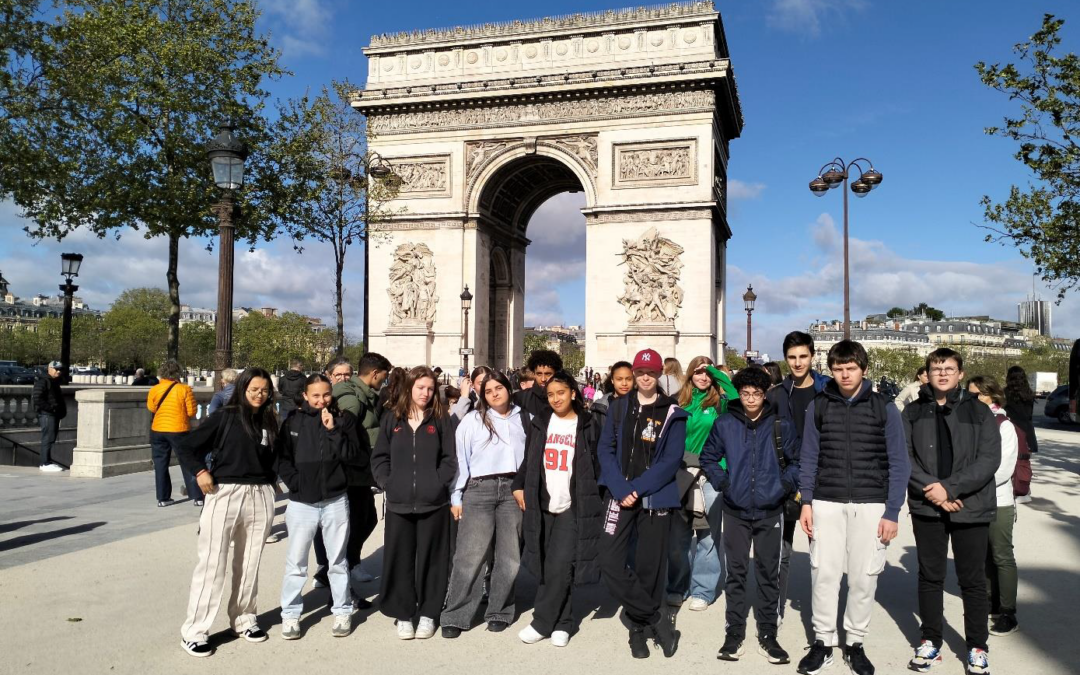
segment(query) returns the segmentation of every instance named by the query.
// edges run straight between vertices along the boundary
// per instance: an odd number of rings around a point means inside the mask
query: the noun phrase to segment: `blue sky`
[[[1044,11],[1066,18],[1064,44],[1079,45],[1080,15],[1074,2],[979,2],[828,0],[748,0],[716,3],[724,21],[745,117],[744,135],[731,144],[729,287],[735,298],[728,316],[731,344],[742,348],[744,314],[737,298],[751,282],[760,297],[754,319],[756,348],[776,354],[784,332],[841,314],[840,237],[842,202],[838,190],[818,200],[806,188],[822,164],[834,157],[868,156],[885,176],[882,186],[865,200],[851,200],[853,317],[925,301],[953,314],[985,314],[1015,320],[1015,303],[1032,292],[1031,265],[1014,250],[982,242],[980,196],[1005,197],[1009,186],[1030,179],[1008,141],[982,133],[1017,108],[979,82],[973,63],[1013,61],[1011,47],[1038,29]],[[415,0],[407,4],[337,0],[263,0],[263,20],[294,76],[268,86],[275,97],[297,97],[334,79],[366,80],[366,66],[361,50],[375,33],[519,19],[620,7],[633,3],[558,0],[532,5],[481,0],[461,4]],[[126,236],[119,241],[76,235],[63,244],[45,243],[31,248],[11,205],[0,205],[0,269],[22,297],[49,291],[59,283],[58,252],[69,249],[84,251],[83,295],[92,306],[104,308],[125,286],[164,285],[165,243]],[[528,229],[535,246],[528,260],[527,315],[530,322],[584,321],[584,221],[575,195],[562,195],[543,205]],[[332,285],[317,246],[298,257],[287,242],[273,242],[252,253],[238,251],[236,304],[277,307],[332,318]],[[216,260],[195,240],[181,249],[181,294],[186,303],[214,306]],[[352,250],[347,279],[347,327],[359,333],[362,250]],[[1055,334],[1080,337],[1080,305],[1074,295],[1054,310]],[[1038,285],[1044,299],[1056,295]]]

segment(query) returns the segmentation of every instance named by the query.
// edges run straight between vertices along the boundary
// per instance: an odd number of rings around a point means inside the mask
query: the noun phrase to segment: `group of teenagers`
[[[842,340],[827,352],[831,378],[812,371],[812,336],[796,331],[786,336],[782,347],[790,374],[777,384],[766,369],[751,365],[730,376],[705,356],[694,357],[680,386],[661,390],[662,357],[650,348],[610,367],[604,397],[587,407],[577,381],[553,351],[534,351],[526,367],[533,386],[516,390],[504,373],[476,368],[451,412],[431,368],[394,369],[380,354],[365,354],[356,370],[342,358],[307,379],[280,423],[270,373],[254,367],[240,373],[228,402],[183,439],[178,458],[205,496],[182,645],[193,657],[213,654],[208,635],[222,599],[231,556],[228,616],[233,632],[252,643],[268,639],[255,618],[260,556],[272,526],[278,480],[288,488],[288,548],[281,595],[282,638],[297,639],[312,545],[332,595],[333,636],[349,636],[353,610],[371,605],[355,590],[362,546],[377,522],[374,491],[382,491],[385,513],[379,605],[401,639],[460,638],[481,612],[488,631],[503,632],[516,618],[515,589],[522,566],[538,581],[532,620],[519,634],[520,641],[565,647],[577,628],[571,608],[575,587],[601,581],[624,609],[632,657],[649,658],[651,640],[667,658],[676,654],[680,636],[667,604],[704,609],[726,592],[725,636],[717,658],[735,662],[744,656],[749,609],[753,605],[758,653],[774,665],[790,662],[776,638],[786,603],[788,568],[797,523],[809,539],[814,636],[796,672],[814,675],[832,664],[838,641],[838,598],[843,575],[848,575],[842,658],[856,675],[875,673],[864,649],[877,590],[906,495],[917,548],[921,638],[908,667],[923,673],[942,662],[943,598],[949,542],[963,598],[968,673],[989,673],[987,636],[1016,630],[1016,567],[1011,550],[1016,466],[1027,458],[1024,432],[1005,419],[1002,388],[989,376],[963,383],[963,356],[943,347],[926,357],[927,381],[901,411],[866,380],[867,353],[858,342]],[[754,559],[755,597],[748,597],[751,551]]]

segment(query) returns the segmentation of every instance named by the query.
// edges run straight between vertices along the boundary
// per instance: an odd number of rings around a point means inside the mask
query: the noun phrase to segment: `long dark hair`
[[[1035,395],[1029,384],[1025,370],[1021,366],[1015,365],[1008,369],[1006,379],[1004,390],[1006,401],[1010,404],[1020,404],[1025,405],[1034,402]]]
[[[423,378],[430,378],[433,382],[433,386],[437,387],[438,379],[433,370],[425,366],[417,366],[408,371],[396,393],[396,397],[392,399],[391,410],[399,420],[408,420],[412,407],[411,391],[416,381]],[[438,395],[436,390],[429,401],[427,409],[431,410],[436,418],[446,417],[446,406]]]
[[[316,383],[324,383],[333,388],[333,383],[327,376],[322,373],[314,373],[306,378],[303,392],[299,395],[299,399],[298,403],[307,403],[302,394],[306,392],[308,387]],[[332,398],[330,403],[326,408],[330,413],[336,417],[340,415],[340,411],[337,405],[337,399]]]
[[[406,377],[406,370],[401,367],[394,367],[389,374],[386,385],[388,396],[384,406],[388,409],[393,409],[397,401],[400,388]]]
[[[485,390],[488,381],[493,380],[497,382],[506,388],[508,397],[512,392],[508,378],[502,373],[498,371],[489,370],[488,374],[484,377],[480,393],[477,400],[476,409],[485,427],[489,432],[489,440],[497,436],[497,433],[492,422],[489,418],[487,414],[490,407],[486,399]],[[510,408],[514,405],[512,400],[509,400]]]
[[[257,442],[261,442],[263,431],[267,434],[268,445],[273,446],[278,428],[278,420],[274,409],[275,393],[273,382],[269,373],[261,368],[247,368],[241,373],[236,382],[235,387],[226,407],[238,411],[242,426],[246,434]],[[255,378],[262,378],[266,380],[269,390],[269,394],[261,406],[257,409],[253,408],[247,399],[246,392],[250,383]]]
[[[571,405],[575,413],[580,417],[585,413],[585,408],[581,392],[573,375],[564,370],[558,370],[550,379],[548,383],[555,382],[559,382],[567,386],[574,395],[572,399]]]

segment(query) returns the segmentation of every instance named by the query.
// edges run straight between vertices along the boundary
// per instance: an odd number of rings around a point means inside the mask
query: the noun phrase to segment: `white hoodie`
[[[1016,430],[1012,422],[1007,420],[1000,424],[999,430],[1001,437],[1001,462],[994,476],[998,507],[1014,506],[1014,495],[1011,479],[1015,469],[1018,457],[1018,442]],[[996,404],[989,406],[995,415],[1006,416],[1005,410]]]

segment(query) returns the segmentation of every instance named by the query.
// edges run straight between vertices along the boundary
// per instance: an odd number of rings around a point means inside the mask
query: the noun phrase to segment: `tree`
[[[100,236],[119,236],[127,227],[148,237],[167,237],[169,250],[167,273],[170,307],[167,323],[167,355],[178,358],[180,297],[177,267],[180,239],[217,232],[210,206],[217,198],[203,147],[217,122],[236,119],[241,137],[258,153],[266,146],[268,133],[262,109],[268,93],[261,88],[263,79],[281,76],[277,53],[256,30],[257,8],[253,1],[213,0],[73,0],[30,3],[42,18],[29,21],[37,31],[22,48],[31,66],[18,71],[10,61],[7,73],[15,72],[19,105],[5,108],[7,135],[0,139],[1,194],[11,197],[31,224],[25,228],[31,237],[61,239],[80,226]],[[254,186],[239,193],[242,217],[236,221],[237,235],[251,244],[270,234],[274,182],[259,172],[257,163],[249,177]],[[249,202],[267,202],[258,210]]]
[[[164,290],[155,288],[136,288],[123,291],[102,318],[106,338],[105,360],[115,368],[141,368],[153,369],[167,357],[167,343],[168,335],[167,324],[170,312],[170,297]]]
[[[213,370],[215,366],[216,342],[216,331],[214,325],[198,322],[191,322],[180,327],[180,341],[179,362],[188,369],[203,370]]]
[[[731,370],[736,371],[747,367],[747,362],[745,358],[736,351],[732,349],[727,349],[725,356],[725,363]]]
[[[280,316],[269,317],[254,311],[236,323],[234,331],[234,346],[235,360],[239,367],[260,367],[272,372],[287,370],[292,359],[299,359],[306,364],[315,365],[322,363],[325,359],[326,346],[312,328],[305,317],[294,313],[287,313]]]
[[[1004,203],[996,203],[988,196],[983,196],[984,218],[990,231],[985,240],[1015,247],[1035,263],[1037,272],[1046,283],[1058,285],[1058,301],[1080,282],[1080,157],[1080,60],[1074,52],[1059,57],[1054,52],[1061,42],[1059,32],[1065,21],[1046,13],[1041,27],[1029,40],[1013,46],[1021,64],[989,65],[980,61],[975,67],[983,83],[1019,103],[1020,115],[1005,117],[1004,126],[986,127],[986,134],[1004,137],[1020,144],[1014,156],[1033,173],[1036,183],[1023,188],[1013,185]]]
[[[917,369],[924,364],[925,359],[914,350],[879,348],[867,349],[868,359],[867,377],[875,381],[884,376],[891,381],[899,383],[906,383],[914,380]]]
[[[380,217],[383,204],[396,196],[400,181],[395,179],[381,180],[367,174],[365,168],[370,160],[367,150],[366,121],[351,108],[348,97],[357,88],[347,81],[335,81],[312,100],[305,96],[281,106],[273,135],[276,141],[268,156],[288,195],[280,216],[281,224],[296,240],[295,249],[302,252],[301,242],[309,238],[329,244],[333,250],[335,266],[335,305],[338,342],[336,348],[338,354],[344,353],[345,345],[342,278],[347,251],[353,243],[368,242],[369,224]]]
[[[903,317],[907,315],[907,310],[897,307],[893,307],[885,314],[889,318],[896,318]]]
[[[545,335],[537,333],[526,333],[524,336],[524,353],[522,363],[526,363],[533,351],[548,349],[548,339]]]
[[[927,303],[922,302],[912,308],[911,313],[917,316],[921,315],[926,317],[932,321],[941,321],[945,316],[944,312],[928,305]]]

